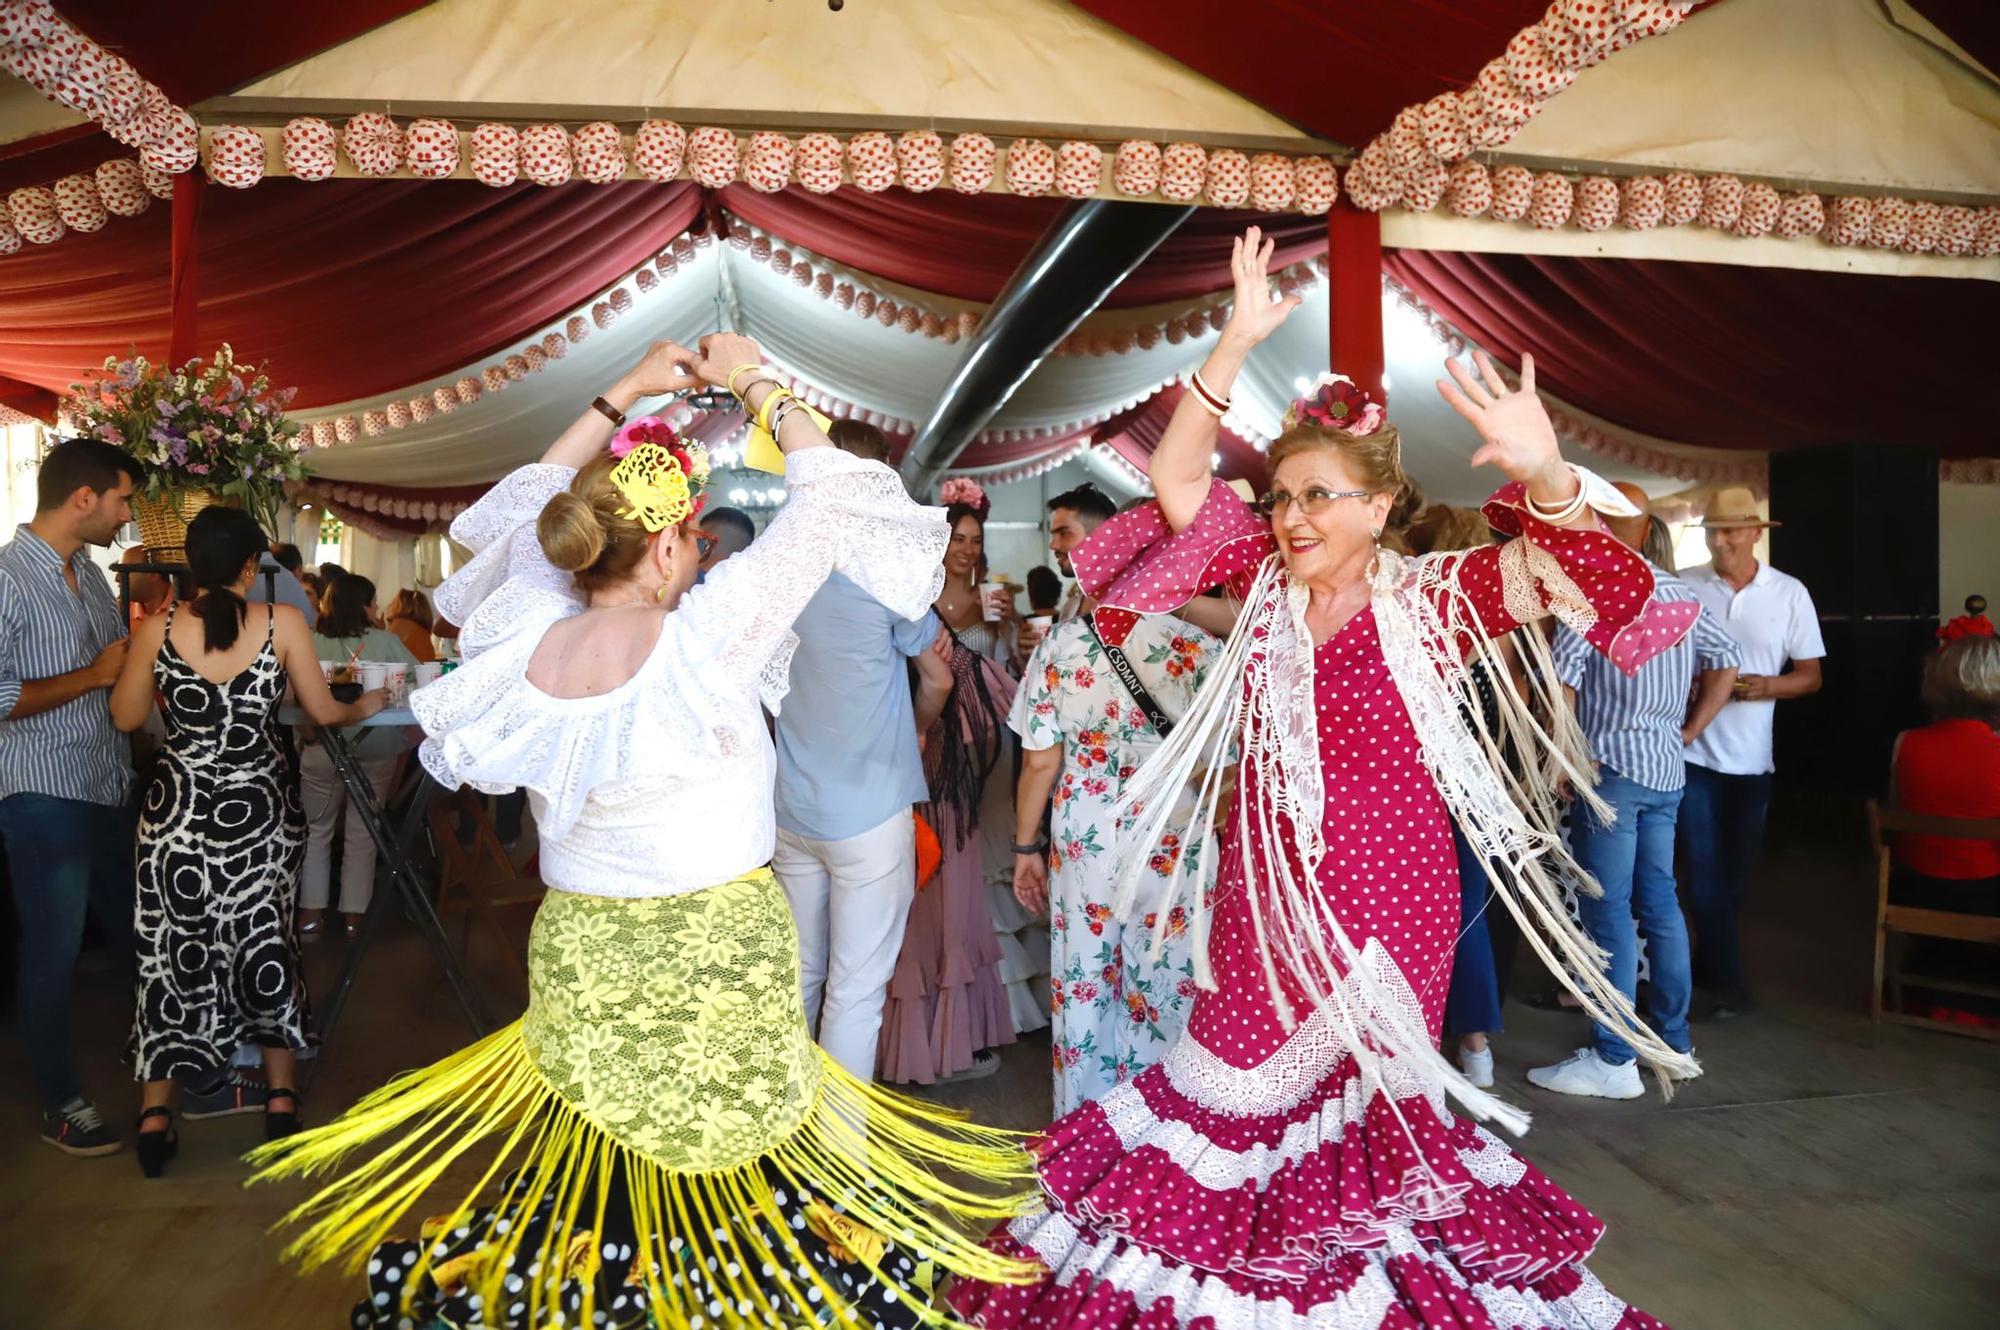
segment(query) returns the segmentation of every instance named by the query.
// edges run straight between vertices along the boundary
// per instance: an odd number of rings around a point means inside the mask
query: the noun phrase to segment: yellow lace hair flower
[[[628,452],[610,474],[610,479],[629,505],[621,510],[621,516],[640,522],[649,532],[657,533],[685,520],[695,508],[689,478],[674,455],[666,448],[654,443],[641,443]]]

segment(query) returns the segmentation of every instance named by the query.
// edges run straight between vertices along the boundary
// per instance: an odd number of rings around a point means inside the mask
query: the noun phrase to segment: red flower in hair
[[[1995,624],[1984,615],[1963,615],[1949,621],[1936,632],[1941,643],[1948,643],[1964,638],[1991,638],[1996,636]]]
[[[1383,423],[1386,414],[1382,404],[1364,389],[1343,375],[1322,374],[1308,395],[1294,402],[1285,418],[1286,428],[1306,422],[1360,436],[1371,434]]]

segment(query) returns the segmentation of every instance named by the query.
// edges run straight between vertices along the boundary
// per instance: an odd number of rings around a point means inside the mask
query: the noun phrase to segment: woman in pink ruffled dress
[[[1394,428],[1364,391],[1331,376],[1296,407],[1271,451],[1272,491],[1256,510],[1210,478],[1217,419],[1244,358],[1298,303],[1270,300],[1267,245],[1253,227],[1232,256],[1237,293],[1232,321],[1180,404],[1150,466],[1158,503],[1107,522],[1073,558],[1106,641],[1218,584],[1243,603],[1242,620],[1189,713],[1128,789],[1126,828],[1137,841],[1156,837],[1173,815],[1166,793],[1205,768],[1194,837],[1220,824],[1220,880],[1196,919],[1199,993],[1186,1034],[1161,1063],[1055,1123],[1037,1145],[1045,1208],[995,1232],[993,1246],[1046,1267],[1038,1284],[959,1284],[951,1301],[976,1326],[1095,1330],[1459,1327],[1487,1330],[1636,1330],[1661,1324],[1617,1300],[1583,1266],[1604,1225],[1486,1129],[1447,1110],[1445,1099],[1518,1132],[1526,1117],[1464,1079],[1436,1049],[1460,914],[1452,822],[1483,855],[1512,863],[1500,894],[1542,956],[1668,1080],[1697,1068],[1640,1026],[1560,907],[1560,873],[1574,871],[1554,830],[1555,786],[1564,775],[1591,799],[1573,734],[1548,735],[1510,692],[1497,731],[1467,706],[1469,662],[1492,659],[1491,637],[1552,613],[1630,670],[1688,630],[1673,607],[1648,609],[1652,580],[1643,562],[1599,529],[1594,513],[1624,504],[1600,479],[1562,463],[1525,356],[1521,391],[1509,391],[1482,356],[1478,378],[1454,361],[1441,390],[1484,440],[1475,458],[1509,478],[1484,511],[1508,544],[1408,560],[1378,546],[1404,484]],[[1542,759],[1512,776],[1498,755],[1511,740]],[[1240,757],[1237,798],[1221,797],[1231,750]]]

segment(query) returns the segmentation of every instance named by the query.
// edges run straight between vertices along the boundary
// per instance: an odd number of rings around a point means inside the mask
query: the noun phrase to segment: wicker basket
[[[175,498],[156,499],[134,494],[131,505],[141,540],[154,561],[179,561],[184,555],[187,526],[199,512],[219,502],[218,496],[205,491],[187,491]]]

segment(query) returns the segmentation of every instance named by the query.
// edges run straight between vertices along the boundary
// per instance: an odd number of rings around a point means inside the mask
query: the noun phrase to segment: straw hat
[[[1759,513],[1754,493],[1749,489],[1742,487],[1726,487],[1718,490],[1708,504],[1703,518],[1698,525],[1707,528],[1766,528],[1779,526],[1783,524],[1766,518]]]

